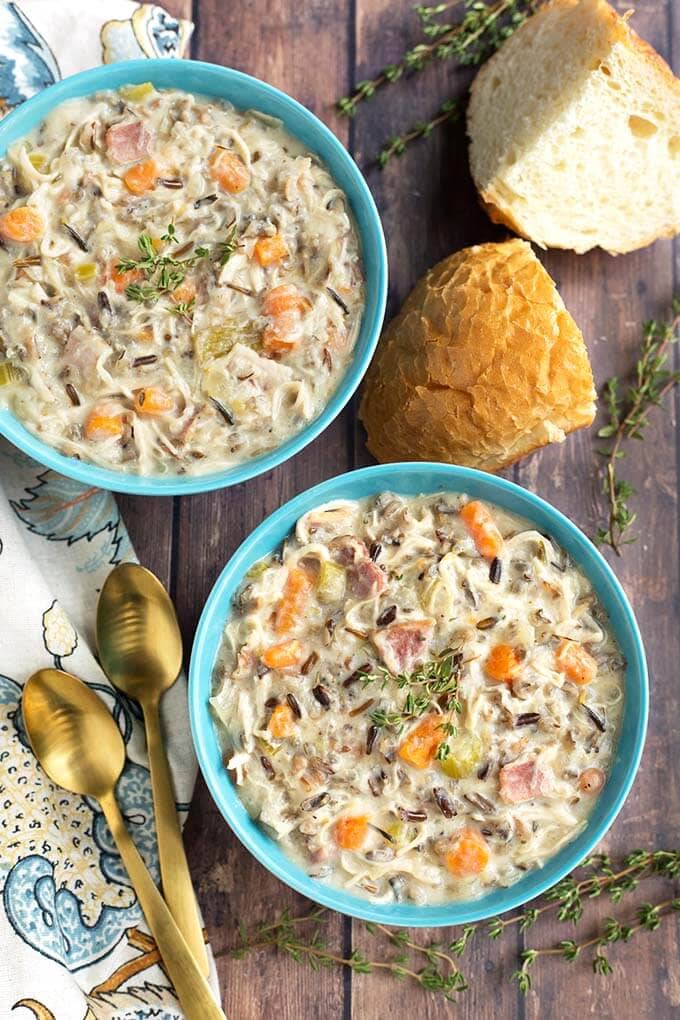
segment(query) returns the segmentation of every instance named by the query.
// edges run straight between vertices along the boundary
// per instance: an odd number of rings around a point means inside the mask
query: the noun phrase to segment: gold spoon
[[[173,605],[164,587],[154,574],[138,564],[127,563],[116,566],[109,575],[100,594],[97,611],[97,644],[102,667],[114,686],[139,702],[143,711],[151,776],[163,896],[202,973],[208,974],[208,963],[197,906],[182,839],[167,758],[160,729],[159,706],[161,695],[175,683],[182,664],[182,641]]]
[[[25,685],[22,698],[23,718],[33,751],[48,776],[57,784],[79,794],[96,798],[100,804],[183,1010],[189,1020],[225,1020],[224,1014],[214,1000],[210,988],[136,848],[125,825],[115,797],[115,787],[125,764],[125,748],[119,729],[100,698],[75,676],[55,669],[43,669],[33,674]]]

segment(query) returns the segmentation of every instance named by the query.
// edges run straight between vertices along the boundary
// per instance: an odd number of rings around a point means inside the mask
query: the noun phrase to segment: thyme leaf
[[[394,684],[400,690],[407,692],[401,708],[394,710],[375,709],[370,714],[371,721],[379,728],[390,728],[400,734],[408,722],[425,714],[436,702],[444,710],[440,727],[444,736],[455,736],[456,728],[451,721],[452,713],[461,711],[462,707],[457,697],[462,658],[459,652],[446,652],[439,658],[426,663],[410,673],[393,674],[384,667],[378,667],[377,672],[359,671],[359,678],[364,686],[379,682],[382,688]],[[436,752],[438,759],[443,760],[450,755],[450,747],[446,741],[441,741]]]
[[[132,302],[155,304],[162,297],[173,292],[184,282],[187,272],[212,254],[209,247],[202,245],[197,246],[184,257],[178,257],[177,253],[158,252],[150,235],[143,231],[137,242],[140,258],[121,257],[116,267],[118,273],[142,272],[145,282],[132,282],[125,287],[125,296]],[[216,252],[219,264],[224,266],[238,246],[236,225],[234,223],[225,239],[217,243]],[[196,302],[192,301],[176,303],[170,310],[174,313],[189,319]],[[170,223],[160,239],[168,244],[178,245],[179,241],[174,224]]]
[[[653,408],[661,405],[666,394],[680,382],[680,371],[671,371],[666,366],[671,346],[680,339],[680,296],[676,296],[672,303],[672,316],[669,322],[649,321],[643,325],[643,339],[632,382],[623,393],[617,376],[610,378],[604,386],[603,397],[608,419],[596,435],[605,442],[598,452],[603,457],[602,486],[607,505],[606,522],[597,528],[596,540],[599,544],[607,545],[620,556],[623,546],[636,540],[631,530],[637,518],[637,513],[630,508],[629,501],[636,493],[632,484],[618,474],[617,465],[625,456],[624,442],[631,439],[642,440]]]
[[[342,115],[354,117],[361,103],[370,99],[382,88],[421,71],[438,61],[455,60],[462,65],[478,65],[485,61],[537,7],[543,0],[451,0],[433,6],[419,5],[415,7],[421,33],[421,39],[406,50],[400,59],[387,65],[372,78],[360,81],[351,93],[339,99],[335,105]],[[448,99],[431,119],[420,122],[408,131],[389,139],[383,147],[378,158],[379,165],[384,168],[392,156],[402,155],[408,144],[417,139],[427,137],[435,128],[460,116],[459,103]],[[458,10],[461,16],[455,21],[441,20],[441,15],[452,9]]]
[[[369,957],[356,947],[346,952],[328,947],[322,926],[334,916],[322,906],[296,918],[285,909],[274,921],[261,923],[250,930],[242,921],[237,925],[238,944],[231,949],[217,950],[215,957],[228,953],[238,960],[253,952],[272,949],[314,969],[337,966],[365,974],[382,971],[400,980],[408,980],[451,1001],[469,987],[457,963],[477,933],[485,927],[489,938],[499,939],[507,928],[516,925],[522,931],[529,930],[546,912],[554,912],[559,921],[570,922],[580,919],[586,900],[607,894],[612,903],[618,903],[622,896],[633,891],[645,879],[659,877],[675,882],[680,878],[680,850],[659,849],[654,851],[636,850],[629,854],[616,867],[606,853],[593,855],[536,902],[511,916],[465,925],[448,945],[433,941],[414,941],[404,929],[395,930],[375,922],[365,924],[365,930],[373,939],[374,950]],[[606,916],[592,936],[580,941],[576,938],[561,939],[557,944],[541,948],[527,947],[521,953],[511,979],[523,994],[527,994],[534,984],[531,971],[539,960],[551,956],[573,964],[591,949],[590,965],[595,974],[606,977],[614,972],[606,950],[617,943],[628,943],[640,933],[656,931],[666,917],[680,913],[680,896],[673,895],[654,903],[645,900],[624,920]]]

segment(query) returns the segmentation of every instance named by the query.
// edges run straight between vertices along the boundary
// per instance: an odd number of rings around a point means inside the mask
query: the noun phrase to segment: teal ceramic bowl
[[[159,88],[170,88],[227,100],[242,109],[252,108],[281,119],[287,130],[320,158],[349,200],[360,239],[366,283],[366,303],[360,331],[347,371],[323,411],[302,430],[275,449],[232,468],[194,476],[140,476],[102,468],[65,456],[36,437],[9,411],[0,408],[0,433],[26,454],[50,468],[90,486],[141,495],[184,495],[232,486],[272,469],[298,453],[329,425],[353,395],[366,370],[376,346],[384,314],[387,286],[387,256],[380,218],[366,182],[353,159],[333,133],[310,111],[276,88],[240,72],[212,64],[186,60],[147,59],[105,65],[68,77],[37,94],[0,121],[0,157],[11,144],[32,131],[60,102],[128,84],[150,81]]]
[[[495,916],[532,900],[566,875],[598,844],[617,816],[633,783],[643,749],[648,715],[648,681],[644,650],[635,617],[625,594],[605,559],[574,524],[542,499],[511,482],[470,469],[439,464],[409,463],[364,468],[329,480],[295,497],[267,518],[238,549],[217,580],[201,616],[191,658],[189,689],[191,728],[200,766],[215,802],[236,835],[255,857],[280,879],[312,900],[348,915],[392,925],[429,927],[456,925]],[[606,610],[627,663],[624,713],[622,727],[609,778],[583,831],[540,869],[533,870],[511,887],[496,890],[477,900],[425,906],[410,904],[376,904],[311,878],[282,852],[277,843],[248,815],[223,765],[215,724],[209,708],[213,670],[220,648],[224,623],[230,615],[233,597],[250,565],[280,545],[301,515],[321,503],[338,498],[359,499],[385,490],[411,495],[448,490],[491,501],[533,522],[538,530],[550,534],[585,572]]]

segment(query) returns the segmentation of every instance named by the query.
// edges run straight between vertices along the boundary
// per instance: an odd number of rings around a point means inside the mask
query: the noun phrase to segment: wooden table
[[[399,55],[415,37],[416,25],[409,0],[256,0],[250,3],[174,0],[166,5],[196,22],[191,56],[245,70],[287,91],[318,114],[337,133],[365,169],[383,218],[390,256],[390,313],[394,312],[417,278],[437,260],[462,246],[504,236],[479,209],[469,175],[463,126],[446,127],[382,172],[369,165],[385,135],[433,113],[446,96],[463,93],[472,75],[448,64],[428,70],[410,83],[391,87],[364,107],[353,123],[336,117],[334,99]],[[336,970],[315,972],[269,954],[237,962],[224,953],[235,942],[235,923],[270,918],[286,906],[299,912],[304,902],[261,867],[236,841],[199,778],[186,832],[190,863],[218,965],[226,1012],[230,1020],[295,1020],[453,1015],[454,1007],[380,974],[362,976]],[[678,845],[680,834],[680,756],[676,738],[680,707],[679,584],[677,503],[679,454],[673,413],[654,413],[645,443],[638,445],[624,467],[638,489],[639,539],[614,565],[634,604],[646,640],[653,690],[649,734],[642,766],[633,791],[605,844],[615,853],[655,845]],[[369,462],[354,401],[331,427],[299,456],[270,474],[225,491],[174,500],[121,498],[120,503],[141,560],[168,581],[182,622],[187,650],[202,606],[218,572],[244,537],[283,501],[323,479]],[[470,987],[455,1008],[458,1017],[652,1017],[680,1016],[679,925],[672,920],[653,936],[642,935],[631,947],[615,947],[610,956],[621,963],[617,979],[594,978],[587,963],[544,962],[536,976],[537,990],[523,1000],[509,980],[523,937],[508,934],[500,945],[480,938],[463,960]],[[642,319],[667,314],[672,293],[680,279],[680,245],[661,241],[648,249],[615,259],[599,251],[584,256],[555,252],[540,255],[587,339],[598,383],[615,373],[625,377],[634,363]],[[517,464],[509,476],[563,509],[585,532],[593,534],[599,497],[592,434],[584,431]],[[639,0],[634,25],[664,56],[680,60],[680,4],[671,0]],[[371,942],[361,924],[335,916],[328,933],[345,951]],[[536,934],[537,945],[565,937],[563,926],[547,925]]]

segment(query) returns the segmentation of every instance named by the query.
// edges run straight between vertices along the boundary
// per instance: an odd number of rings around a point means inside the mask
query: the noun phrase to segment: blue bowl
[[[278,89],[241,72],[211,64],[185,60],[144,59],[101,66],[64,79],[31,98],[0,121],[0,157],[10,145],[35,128],[60,102],[133,83],[151,81],[154,85],[224,99],[243,109],[252,108],[281,119],[287,130],[319,157],[348,198],[360,238],[366,284],[366,306],[352,359],[332,398],[317,418],[277,448],[233,468],[195,476],[141,476],[105,469],[65,456],[35,436],[8,410],[0,408],[0,434],[43,465],[91,486],[141,495],[184,495],[231,486],[268,471],[297,454],[331,423],[355,392],[372,357],[383,321],[387,287],[387,256],[381,223],[372,195],[358,167],[336,136],[311,112]]]
[[[494,916],[528,902],[560,880],[586,857],[607,832],[622,806],[634,780],[644,744],[648,712],[648,681],[644,650],[635,617],[624,592],[606,561],[581,531],[560,512],[535,495],[509,481],[466,468],[440,464],[410,463],[368,467],[333,478],[295,497],[268,517],[242,544],[219,576],[200,618],[190,664],[189,697],[192,732],[200,766],[214,800],[235,834],[262,864],[283,881],[312,900],[345,914],[386,924],[425,927],[456,925]],[[246,811],[223,765],[215,724],[209,708],[213,671],[220,648],[225,622],[231,613],[232,599],[251,564],[274,550],[285,539],[301,515],[329,499],[359,499],[385,490],[410,495],[448,490],[490,501],[533,522],[540,531],[549,533],[584,571],[606,611],[627,663],[625,701],[621,732],[609,777],[584,830],[541,868],[531,871],[511,887],[494,890],[480,899],[427,906],[408,904],[379,905],[313,879],[291,861]]]

